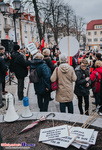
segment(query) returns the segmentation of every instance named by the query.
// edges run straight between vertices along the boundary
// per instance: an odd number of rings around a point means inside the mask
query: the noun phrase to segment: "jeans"
[[[77,96],[78,98],[78,105],[80,113],[81,114],[83,114],[82,102],[83,98],[84,97],[85,107],[85,111],[87,111],[86,114],[88,114],[89,106],[89,95],[87,95],[85,96]]]
[[[42,93],[42,95],[38,94],[37,95],[38,105],[41,113],[43,111],[46,112],[47,112],[48,108],[48,106],[50,99],[50,93],[48,91],[47,93],[43,95]]]
[[[24,92],[23,94],[24,84],[24,78],[20,79],[18,79],[18,96],[19,100],[22,100],[24,95],[23,96]]]
[[[0,83],[0,104],[2,104],[2,83]]]
[[[68,109],[68,113],[72,113],[73,115],[73,105],[72,101],[70,102],[60,103],[60,111],[62,112],[66,112],[66,106]]]

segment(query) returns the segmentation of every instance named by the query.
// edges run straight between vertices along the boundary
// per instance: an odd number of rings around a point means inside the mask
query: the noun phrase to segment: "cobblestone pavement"
[[[25,79],[25,85],[26,89],[24,91],[24,96],[28,95],[27,94],[27,89],[29,89],[28,91],[29,105],[31,111],[34,112],[39,112],[39,109],[37,103],[37,98],[35,94],[34,88],[32,83],[29,83],[29,78],[28,75]],[[6,85],[6,89],[7,91],[12,93],[14,95],[15,99],[15,108],[17,112],[17,113],[22,114],[23,108],[23,102],[18,101],[17,92],[17,84],[16,84],[12,82],[11,81],[11,85],[10,86],[8,82]],[[59,107],[59,103],[55,101],[55,95],[55,91],[51,93],[51,97],[54,98],[54,100],[49,102],[49,104],[48,111],[51,112],[60,112]],[[75,95],[73,101],[74,108],[74,112],[75,114],[79,114],[78,105],[78,101]],[[94,98],[92,98],[90,97],[89,102],[89,113],[91,113],[94,108],[95,110],[95,105],[94,105],[91,103],[95,101]],[[6,101],[3,101],[5,105],[4,107],[0,109],[0,114],[5,114],[6,110]],[[90,89],[90,95],[91,97],[92,96],[92,92]],[[15,77],[13,81],[17,82],[16,78]],[[84,100],[83,102],[83,108],[84,106]],[[3,96],[4,98],[7,96]],[[29,84],[29,88],[28,87]],[[67,113],[67,110],[66,111]]]

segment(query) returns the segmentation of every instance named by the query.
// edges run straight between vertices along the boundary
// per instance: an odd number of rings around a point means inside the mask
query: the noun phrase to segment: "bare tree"
[[[75,35],[77,40],[80,41],[80,35],[83,33],[84,29],[85,21],[84,23],[84,18],[83,18],[79,16],[74,15],[73,20],[73,26]]]

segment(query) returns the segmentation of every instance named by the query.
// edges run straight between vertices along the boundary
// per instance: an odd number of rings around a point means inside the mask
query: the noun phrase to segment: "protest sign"
[[[95,145],[98,133],[98,131],[94,131],[89,141],[89,144]]]
[[[94,131],[94,129],[86,129],[79,127],[74,127],[70,129],[70,133],[73,134],[79,135],[78,136],[76,139],[76,141],[85,143],[89,143],[89,141]]]
[[[53,139],[55,139],[68,136],[68,130],[67,125],[64,125],[55,127],[50,128],[42,129],[40,131],[39,141],[45,141]]]
[[[62,147],[66,148],[70,146],[72,142],[76,139],[77,136],[73,134],[71,135],[66,137],[60,138],[57,139],[44,142],[43,143],[55,146]]]
[[[27,45],[27,47],[29,51],[31,54],[32,55],[33,55],[39,50],[35,47],[37,46],[33,43],[29,43],[31,44]]]
[[[73,56],[78,52],[79,48],[79,44],[76,38],[71,36],[67,36],[63,38],[62,38],[59,44],[59,48],[62,54],[63,54],[63,53],[67,55],[65,56]]]

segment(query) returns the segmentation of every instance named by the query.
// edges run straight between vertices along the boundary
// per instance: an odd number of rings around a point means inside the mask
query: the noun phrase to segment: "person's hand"
[[[47,93],[49,90],[47,87],[46,89]]]
[[[89,83],[88,84],[87,82],[86,87],[89,87]]]
[[[89,81],[90,78],[88,77],[87,76],[85,80],[88,81]]]

